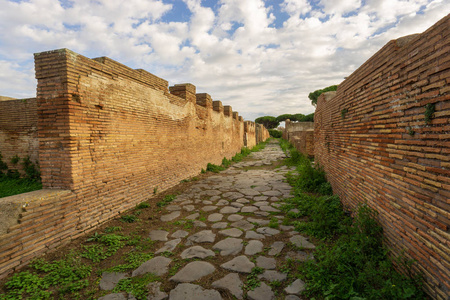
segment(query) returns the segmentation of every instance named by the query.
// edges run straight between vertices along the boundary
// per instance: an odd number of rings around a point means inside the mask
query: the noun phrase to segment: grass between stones
[[[317,299],[425,299],[426,297],[422,289],[422,280],[420,275],[413,275],[412,269],[413,261],[409,261],[402,257],[395,258],[393,263],[392,255],[382,242],[383,237],[382,228],[376,220],[377,212],[365,204],[360,205],[354,217],[344,211],[338,196],[332,194],[331,186],[326,180],[324,171],[319,167],[313,167],[311,161],[302,155],[285,140],[280,140],[281,148],[291,156],[286,163],[297,168],[297,175],[288,176],[289,183],[293,186],[295,197],[285,200],[286,204],[281,207],[297,230],[320,240],[316,242],[317,248],[314,254],[315,260],[309,260],[301,264],[298,269],[300,278],[307,282],[307,289],[303,295]],[[394,263],[401,269],[403,273],[397,272],[394,267]]]

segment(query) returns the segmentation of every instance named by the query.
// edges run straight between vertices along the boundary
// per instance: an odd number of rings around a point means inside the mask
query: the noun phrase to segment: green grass
[[[10,196],[42,189],[42,183],[39,181],[22,178],[9,178],[5,176],[0,176],[0,198]]]
[[[287,213],[288,217],[297,230],[319,239],[316,244],[315,261],[310,260],[300,265],[298,276],[307,282],[307,287],[305,293],[309,298],[323,299],[424,299],[425,295],[422,289],[422,281],[420,276],[407,276],[395,270],[391,254],[383,245],[383,231],[377,220],[377,212],[364,203],[359,206],[356,215],[352,218],[344,212],[341,201],[337,195],[332,195],[331,185],[326,181],[325,172],[319,167],[314,167],[308,159],[296,151],[288,142],[281,140],[280,144],[284,151],[291,154],[286,163],[297,167],[298,175],[288,175],[288,182],[293,186],[295,198],[285,199],[286,204],[281,208],[284,212],[294,208],[298,209],[299,213]],[[412,274],[411,269],[412,262],[400,257],[394,262],[403,269],[405,274]]]
[[[176,195],[167,195],[163,198],[164,199],[160,201],[155,204],[159,207],[163,207],[166,206],[172,202],[174,199],[175,201]]]

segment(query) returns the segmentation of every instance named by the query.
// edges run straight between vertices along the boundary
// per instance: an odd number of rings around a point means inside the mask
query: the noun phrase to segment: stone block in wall
[[[196,104],[207,108],[212,108],[213,106],[212,102],[213,103],[212,99],[210,95],[206,93],[198,93],[200,94],[196,94]]]
[[[224,109],[224,115],[227,116],[232,116],[232,107],[230,106],[225,106],[223,107]]]
[[[233,117],[236,121],[237,120],[239,119],[239,115],[238,112],[233,112]]]
[[[245,121],[244,120],[242,116],[239,116],[239,121],[241,122]]]
[[[187,101],[195,104],[196,102],[196,86],[192,84],[188,83],[184,83],[186,84],[175,84],[174,86],[170,86],[169,89],[170,93],[181,98],[186,100]]]
[[[223,114],[224,109],[221,101],[213,101],[213,110],[219,112],[219,113],[222,112]]]

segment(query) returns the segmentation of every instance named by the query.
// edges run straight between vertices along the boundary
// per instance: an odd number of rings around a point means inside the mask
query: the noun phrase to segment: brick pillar
[[[196,102],[196,86],[189,83],[184,83],[186,84],[177,84],[173,86],[170,86],[169,89],[170,93],[181,98],[185,99],[185,100],[195,104]]]

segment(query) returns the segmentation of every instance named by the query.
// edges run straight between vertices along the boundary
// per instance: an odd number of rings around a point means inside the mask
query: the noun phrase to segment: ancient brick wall
[[[285,122],[285,128],[283,131],[283,138],[287,140],[301,153],[310,157],[314,156],[314,122],[291,122],[288,118]]]
[[[268,130],[263,126],[265,125],[255,123],[255,128],[256,144],[258,144],[261,142],[266,141],[269,137],[270,139],[270,134]]]
[[[213,101],[209,94],[196,94],[196,87],[191,84],[174,85],[169,89],[167,81],[142,70],[134,70],[108,58],[90,59],[66,49],[35,54],[36,77],[38,81],[37,94],[39,146],[39,158],[41,167],[43,190],[0,199],[0,207],[7,208],[11,226],[6,231],[0,231],[0,279],[13,270],[25,265],[35,256],[83,234],[103,222],[147,199],[151,198],[155,190],[161,191],[177,184],[181,180],[198,174],[209,163],[220,164],[224,157],[229,159],[242,149],[244,142],[244,122],[237,112],[233,112],[231,106],[223,106],[220,101]]]
[[[340,84],[334,97],[323,95],[319,98],[315,116],[315,152],[316,162],[324,167],[335,193],[340,196],[345,206],[354,210],[359,203],[366,202],[379,212],[379,220],[383,226],[387,245],[397,254],[406,249],[406,256],[417,259],[419,269],[425,274],[427,291],[434,299],[447,299],[450,292],[450,154],[450,17],[448,16],[420,35],[410,36],[391,41]]]
[[[8,164],[8,167],[12,169],[23,169],[18,165],[11,164],[11,158],[17,155],[21,158],[29,157],[34,163],[38,162],[38,147],[37,124],[37,107],[35,98],[27,99],[22,99],[8,100],[4,96],[5,100],[0,100],[0,111],[1,115],[0,122],[0,152],[3,157],[3,161]]]
[[[256,145],[256,127],[254,122],[249,121],[245,121],[244,124],[244,145],[249,148],[251,149],[252,148]]]

